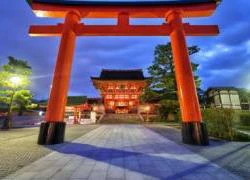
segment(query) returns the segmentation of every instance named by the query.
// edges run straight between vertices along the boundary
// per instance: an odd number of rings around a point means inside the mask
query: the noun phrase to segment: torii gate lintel
[[[57,17],[65,17],[65,22],[62,24],[46,26],[35,25],[31,27],[29,32],[31,36],[61,36],[61,40],[54,74],[53,81],[46,114],[46,122],[41,125],[38,144],[54,144],[63,142],[65,125],[64,118],[64,111],[66,103],[74,52],[75,46],[75,41],[77,36],[166,36],[170,36],[173,53],[176,77],[178,94],[182,118],[182,132],[183,142],[190,144],[208,145],[208,136],[205,124],[203,123],[190,61],[186,41],[186,36],[213,36],[219,33],[218,25],[192,25],[181,22],[184,17],[192,17],[209,16],[216,8],[216,0],[206,0],[210,3],[184,4],[176,6],[170,5],[140,6],[140,7],[126,4],[126,6],[116,5],[110,6],[96,6],[87,4],[79,6],[65,6],[43,3],[39,3],[43,0],[34,0],[31,4],[33,10],[38,16]],[[161,25],[130,25],[129,21],[131,17],[162,17],[167,20]],[[117,18],[117,25],[86,25],[80,22],[81,18],[90,17],[94,18],[102,16],[102,18],[113,17]]]

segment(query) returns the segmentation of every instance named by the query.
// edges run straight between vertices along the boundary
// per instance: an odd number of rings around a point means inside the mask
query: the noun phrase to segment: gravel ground
[[[39,129],[38,127],[34,128],[28,128],[12,129],[8,131],[0,131],[0,143],[1,141],[0,148],[0,179],[17,170],[46,155],[52,151],[52,149],[58,148],[63,145],[54,145],[49,148],[45,146],[41,146],[37,144],[37,141]],[[85,134],[98,127],[98,125],[76,125],[72,126],[68,126],[66,130],[65,141],[71,141]]]
[[[187,145],[182,143],[181,134],[180,130],[165,125],[159,124],[150,124],[152,125],[147,124],[146,127],[177,143],[182,145],[186,147],[192,151],[197,153],[216,164],[228,170],[233,173],[242,177],[245,179],[250,179],[250,142],[233,142],[218,140],[210,139],[210,146],[195,146]]]

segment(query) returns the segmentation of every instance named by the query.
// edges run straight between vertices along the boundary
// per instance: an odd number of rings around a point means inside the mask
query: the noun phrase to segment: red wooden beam
[[[57,24],[59,25],[31,25],[29,31],[29,35],[32,36],[37,36],[41,37],[40,36],[44,37],[55,36],[61,36],[62,34],[63,29],[63,25],[59,24],[61,25]]]
[[[75,32],[77,36],[165,36],[170,35],[172,30],[168,24],[160,25],[129,25],[125,26],[113,25],[86,25],[80,24],[75,27]],[[219,34],[219,29],[217,25],[194,25],[184,24],[185,32],[187,36],[213,36]],[[63,27],[64,25],[60,24],[55,26],[51,25],[34,25],[30,27],[29,34],[32,36],[61,36]]]
[[[184,29],[187,36],[215,36],[219,34],[219,27],[216,25],[194,25],[184,24]]]
[[[90,5],[80,5],[76,6],[72,5],[65,5],[51,4],[32,2],[31,7],[34,13],[39,17],[62,18],[64,18],[69,11],[74,11],[79,13],[82,18],[117,18],[120,13],[125,13],[129,14],[130,18],[165,18],[167,14],[171,11],[181,11],[183,17],[200,17],[211,16],[215,10],[217,6],[216,2],[206,3],[193,4],[181,5],[160,5],[142,6],[144,5],[138,6],[125,6],[113,5],[115,6],[107,5],[100,6]]]

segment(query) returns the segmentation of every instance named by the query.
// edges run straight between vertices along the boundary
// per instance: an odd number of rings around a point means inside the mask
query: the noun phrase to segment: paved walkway
[[[60,149],[19,170],[5,179],[13,179],[24,180],[33,179],[56,179],[60,180],[69,179],[92,179],[96,180],[107,179],[129,179],[133,180],[148,179],[200,179],[204,180],[209,179],[213,180],[220,179],[226,180],[235,179],[242,179],[234,175],[185,148],[167,139],[140,125],[104,125],[79,138],[76,140],[67,144]]]

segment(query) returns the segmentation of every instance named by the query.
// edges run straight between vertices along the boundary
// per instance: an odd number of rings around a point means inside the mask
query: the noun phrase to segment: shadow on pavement
[[[106,163],[110,165],[116,166],[122,168],[157,178],[164,179],[178,179],[185,176],[191,175],[195,175],[196,172],[206,172],[207,168],[211,171],[211,168],[215,170],[219,168],[206,161],[200,161],[192,158],[192,155],[186,155],[191,157],[189,158],[181,159],[182,154],[178,155],[180,156],[178,159],[177,155],[168,154],[166,149],[165,155],[160,153],[161,154],[154,155],[137,152],[131,151],[93,146],[93,145],[77,143],[68,142],[64,147],[60,148],[53,148],[53,146],[46,146],[58,152],[66,154],[72,154],[97,161]]]

